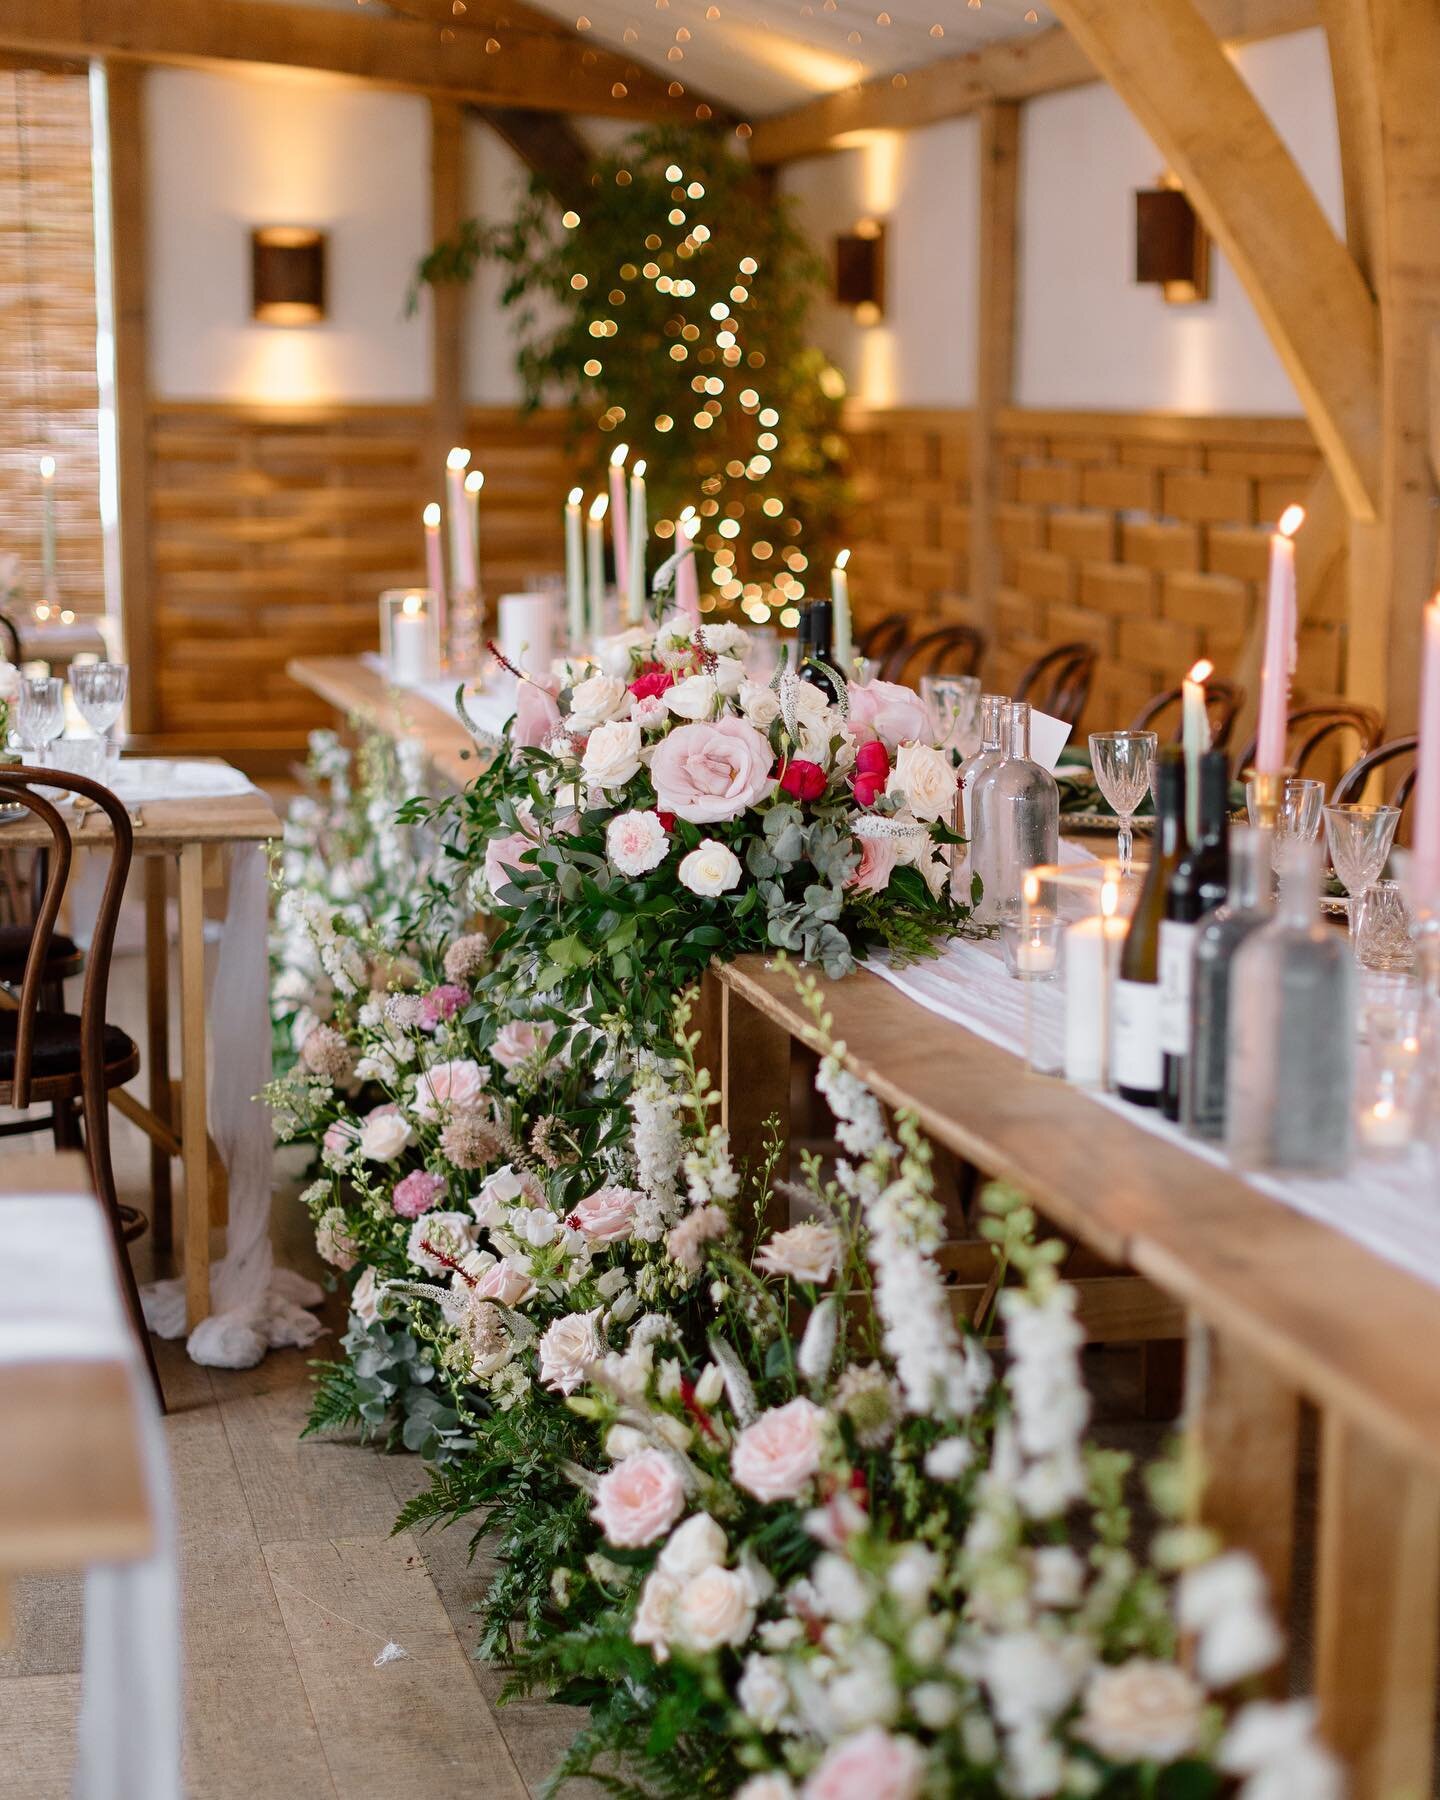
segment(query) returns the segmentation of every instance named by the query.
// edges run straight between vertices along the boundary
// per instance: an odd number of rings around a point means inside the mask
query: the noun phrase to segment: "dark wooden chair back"
[[[905,614],[891,613],[881,617],[857,634],[856,645],[859,654],[875,665],[881,666],[908,641],[909,633],[909,620]]]
[[[1014,699],[1027,701],[1034,707],[1068,723],[1073,727],[1077,726],[1088,700],[1098,654],[1092,645],[1074,642],[1053,647],[1030,664],[1021,675],[1015,689]]]
[[[1358,758],[1336,783],[1331,798],[1333,804],[1361,802],[1371,776],[1375,771],[1408,757],[1414,760],[1418,751],[1418,735],[1408,734],[1380,744]],[[1405,815],[1415,787],[1417,768],[1413,760],[1411,766],[1401,774],[1387,796],[1387,803],[1399,808],[1402,815],[1400,830],[1405,830]]]
[[[1212,678],[1205,686],[1212,749],[1227,749],[1235,721],[1244,700],[1244,689],[1223,678]],[[1158,695],[1144,706],[1128,728],[1133,731],[1158,730],[1157,722],[1173,709],[1175,719],[1164,735],[1164,741],[1175,744],[1181,741],[1183,721],[1181,710],[1184,690],[1177,686]]]
[[[81,1019],[82,1081],[90,1091],[104,1095],[103,1039],[113,944],[133,851],[133,831],[126,807],[111,790],[85,776],[63,771],[0,765],[0,800],[15,800],[41,821],[50,833],[49,866],[40,903],[36,910],[19,1003],[11,1104],[23,1111],[29,1104],[35,1023],[57,918],[72,859],[72,836],[56,806],[36,788],[59,789],[88,798],[106,814],[112,833],[110,863],[96,916],[82,993]]]
[[[985,637],[977,630],[961,623],[936,629],[901,647],[888,659],[882,671],[883,679],[906,683],[914,688],[925,675],[972,675],[976,673],[985,648]]]
[[[0,612],[0,647],[8,661],[18,667],[22,660],[22,647],[18,629],[11,617],[4,612]]]
[[[1382,716],[1366,704],[1337,701],[1302,705],[1291,709],[1287,719],[1287,749],[1290,764],[1297,775],[1304,775],[1320,753],[1328,747],[1333,753],[1344,733],[1352,733],[1357,741],[1359,758],[1366,756],[1381,743],[1384,727]],[[1258,740],[1258,734],[1242,750],[1237,767],[1242,770],[1253,766]]]

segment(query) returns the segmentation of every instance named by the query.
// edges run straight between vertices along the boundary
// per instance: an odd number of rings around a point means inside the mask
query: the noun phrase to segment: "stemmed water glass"
[[[977,739],[981,683],[979,677],[964,675],[926,675],[921,678],[920,693],[927,710],[934,741],[942,749],[957,751],[962,759],[977,747]]]
[[[63,683],[59,678],[46,676],[22,677],[17,706],[17,727],[22,744],[32,765],[42,767],[48,746],[62,735],[64,727]]]
[[[95,663],[71,666],[70,677],[72,691],[81,714],[104,744],[104,754],[107,768],[119,759],[119,745],[110,738],[110,731],[121,715],[128,689],[128,665],[96,661]]]
[[[1399,808],[1390,805],[1332,804],[1324,807],[1325,828],[1333,869],[1350,900],[1348,912],[1351,941],[1355,940],[1363,895],[1381,875],[1389,855],[1400,816]]]
[[[1124,730],[1089,734],[1089,744],[1092,769],[1101,793],[1119,818],[1117,849],[1122,881],[1130,876],[1132,869],[1133,835],[1132,821],[1151,784],[1152,765],[1158,753],[1158,734],[1154,732]]]
[[[1285,777],[1272,837],[1272,865],[1278,875],[1282,862],[1281,847],[1286,840],[1313,842],[1319,834],[1325,803],[1325,784],[1318,780],[1294,776]],[[1246,781],[1247,814],[1252,827],[1262,824],[1259,778],[1252,775]]]

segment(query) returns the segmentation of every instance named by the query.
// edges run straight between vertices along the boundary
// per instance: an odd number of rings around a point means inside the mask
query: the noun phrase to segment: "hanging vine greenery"
[[[738,603],[757,623],[795,604],[824,587],[845,496],[843,441],[838,428],[844,378],[808,340],[807,319],[827,280],[825,268],[794,220],[792,206],[711,133],[654,125],[592,162],[572,208],[563,212],[542,179],[535,176],[514,220],[498,226],[472,220],[428,255],[417,272],[420,283],[467,282],[482,260],[496,260],[509,271],[501,302],[516,312],[520,345],[517,360],[529,407],[561,402],[575,415],[578,448],[595,487],[617,442],[646,462],[653,528],[672,542],[682,508],[699,509],[700,579],[719,603]]]

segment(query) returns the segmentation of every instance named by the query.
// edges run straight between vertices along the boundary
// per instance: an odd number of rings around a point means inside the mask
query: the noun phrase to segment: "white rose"
[[[1171,1665],[1137,1657],[1117,1667],[1099,1668],[1092,1674],[1084,1696],[1084,1711],[1076,1733],[1112,1762],[1173,1762],[1189,1753],[1198,1740],[1205,1700],[1204,1691],[1183,1671]]]
[[[707,673],[700,673],[688,677],[676,683],[666,691],[664,698],[670,711],[680,718],[692,721],[704,720],[711,717],[718,692],[716,681]]]
[[[902,745],[897,752],[886,788],[888,797],[902,796],[917,819],[931,821],[950,816],[953,809],[956,789],[956,773],[947,754],[927,745],[917,744]]]
[[[837,1554],[826,1552],[815,1563],[811,1577],[819,1609],[824,1616],[842,1623],[854,1623],[864,1617],[869,1605],[869,1595],[864,1581],[853,1565]]]
[[[721,694],[730,697],[738,695],[745,682],[745,670],[743,662],[733,656],[717,655],[713,675],[716,686]]]
[[[634,701],[629,715],[643,730],[652,731],[664,727],[670,716],[664,697],[660,695],[650,695]]]
[[[830,1684],[826,1695],[835,1724],[845,1733],[857,1732],[869,1727],[893,1724],[899,1709],[899,1696],[887,1671],[866,1661],[838,1676]]]
[[[945,1683],[936,1681],[917,1684],[908,1691],[907,1698],[914,1713],[928,1729],[940,1732],[952,1723],[959,1709],[960,1698],[957,1690]]]
[[[597,659],[606,675],[624,680],[630,673],[633,653],[647,650],[651,643],[652,634],[643,628],[631,627],[621,633],[603,640],[598,648]]]
[[[599,1334],[599,1320],[604,1308],[598,1307],[584,1314],[571,1314],[558,1319],[547,1329],[539,1344],[541,1381],[546,1387],[567,1395],[572,1394],[584,1379],[588,1367],[602,1355],[603,1349]]]
[[[632,1641],[650,1647],[657,1662],[668,1661],[670,1640],[674,1633],[675,1612],[681,1589],[680,1583],[657,1569],[648,1576],[642,1591],[630,1632]]]
[[[659,1556],[658,1565],[665,1573],[681,1581],[689,1581],[713,1566],[725,1564],[728,1553],[728,1543],[723,1529],[706,1513],[698,1513],[686,1520],[673,1532]]]
[[[409,1124],[398,1111],[383,1109],[370,1113],[361,1124],[359,1135],[359,1150],[364,1159],[388,1163],[398,1157],[411,1141],[412,1135]]]
[[[703,627],[703,640],[706,648],[719,656],[743,656],[750,646],[750,639],[745,630],[732,622],[706,623]]]
[[[678,873],[681,883],[690,891],[702,897],[713,897],[736,887],[742,878],[742,867],[738,859],[727,846],[717,840],[707,839],[680,861]]]
[[[754,1622],[754,1606],[750,1584],[743,1573],[716,1566],[691,1579],[681,1590],[674,1612],[674,1636],[689,1648],[704,1653],[725,1645],[737,1646],[749,1638]]]
[[[593,786],[608,789],[623,787],[640,769],[641,732],[639,726],[628,720],[614,720],[600,726],[591,733],[581,760],[581,767],[587,781]]]
[[[746,680],[741,685],[738,696],[741,710],[745,718],[759,730],[766,731],[780,715],[779,699],[774,690],[767,684]]]
[[[774,1731],[789,1709],[790,1695],[780,1663],[775,1659],[752,1652],[746,1659],[744,1670],[736,1689],[736,1695],[745,1714],[764,1732]]]
[[[606,830],[606,852],[609,861],[618,872],[629,877],[637,877],[653,870],[664,860],[669,848],[669,836],[655,811],[651,809],[636,809],[619,814],[610,820]]]
[[[576,684],[572,691],[569,723],[579,732],[589,732],[604,723],[627,714],[632,696],[625,682],[612,674],[597,673]]]

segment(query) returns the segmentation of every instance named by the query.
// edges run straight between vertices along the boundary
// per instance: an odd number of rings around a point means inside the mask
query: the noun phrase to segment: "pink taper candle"
[[[441,508],[438,502],[431,502],[424,507],[422,517],[424,532],[426,571],[426,585],[435,593],[438,610],[439,634],[442,650],[446,639],[446,592],[442,549],[440,540]]]
[[[1413,847],[1416,891],[1431,905],[1440,904],[1440,591],[1424,609],[1422,667]]]
[[[473,594],[477,585],[474,546],[471,535],[471,511],[464,487],[464,473],[470,461],[470,450],[457,446],[448,453],[446,470],[449,517],[452,582],[457,594]]]
[[[612,452],[609,470],[610,514],[615,568],[615,586],[623,602],[629,588],[628,501],[626,492],[625,463],[628,453],[628,445],[622,443]]]
[[[682,545],[687,541],[693,546],[680,562],[676,575],[675,602],[677,612],[697,626],[700,621],[698,574],[692,540],[699,531],[700,521],[693,515],[693,509],[687,509],[688,517],[683,517],[678,527],[677,535]]]
[[[1255,766],[1258,772],[1277,773],[1285,768],[1290,685],[1294,664],[1297,621],[1294,535],[1304,520],[1304,509],[1293,504],[1282,514],[1277,531],[1270,538],[1269,582],[1258,733]]]

